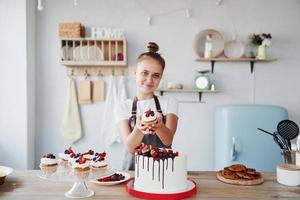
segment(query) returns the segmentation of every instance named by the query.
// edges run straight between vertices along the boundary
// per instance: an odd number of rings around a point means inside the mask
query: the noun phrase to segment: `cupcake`
[[[75,160],[76,161],[72,163],[72,170],[76,176],[77,175],[79,178],[83,179],[88,177],[90,170],[90,164],[88,160],[82,156],[80,156]]]
[[[58,162],[55,155],[51,153],[49,153],[45,155],[41,158],[40,167],[41,171],[47,174],[50,174],[56,172],[58,166]]]
[[[70,154],[69,163],[68,161],[69,166],[73,167],[72,166],[74,162],[75,163],[78,158],[83,156],[82,155],[81,153],[74,154],[76,153],[72,153]]]
[[[95,173],[99,173],[104,172],[107,168],[107,163],[105,159],[106,155],[106,152],[101,152],[103,153],[96,153],[94,158],[92,160],[90,164],[93,172]]]
[[[90,149],[90,150],[84,153],[82,153],[83,157],[87,159],[88,161],[92,160],[92,159],[94,156],[94,151]]]
[[[60,160],[59,161],[60,166],[64,167],[65,168],[69,167],[68,166],[69,161],[70,159],[70,155],[75,154],[73,150],[72,151],[71,147],[70,147],[63,152],[65,153],[59,153]]]
[[[156,123],[157,121],[157,116],[155,112],[149,108],[149,109],[146,110],[143,114],[141,118],[143,124],[144,124],[149,127],[149,131],[151,131],[151,125]]]

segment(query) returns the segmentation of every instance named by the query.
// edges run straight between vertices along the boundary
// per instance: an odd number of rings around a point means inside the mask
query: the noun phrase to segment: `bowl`
[[[4,184],[6,176],[7,176],[13,172],[13,169],[9,167],[4,166],[0,166],[0,185]]]
[[[213,29],[207,29],[200,32],[195,36],[194,43],[194,50],[196,54],[200,57],[204,57],[205,45],[206,37],[209,33],[211,35],[212,47],[212,57],[216,57],[220,56],[223,52],[225,44],[223,35],[218,31]]]

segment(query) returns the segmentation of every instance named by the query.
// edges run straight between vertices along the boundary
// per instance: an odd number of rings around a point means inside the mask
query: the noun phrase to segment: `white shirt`
[[[128,120],[131,116],[131,114],[133,99],[127,99],[116,106],[114,110],[115,114],[115,118],[117,123],[121,121],[126,119]],[[173,98],[167,97],[158,96],[158,98],[163,115],[166,115],[171,113],[176,115],[177,117],[178,115],[178,104],[177,100]],[[155,104],[154,98],[150,98],[152,99],[142,100],[138,100],[137,103],[137,116],[141,117],[142,115],[146,110],[150,108],[152,110],[157,111]]]

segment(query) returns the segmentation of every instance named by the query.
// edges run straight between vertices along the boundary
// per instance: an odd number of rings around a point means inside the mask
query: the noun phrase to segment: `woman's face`
[[[156,90],[159,85],[160,81],[162,77],[163,70],[162,67],[159,62],[154,59],[149,57],[150,58],[145,58],[140,61],[137,63],[136,74],[136,83],[138,92],[145,95],[150,94],[151,94]]]

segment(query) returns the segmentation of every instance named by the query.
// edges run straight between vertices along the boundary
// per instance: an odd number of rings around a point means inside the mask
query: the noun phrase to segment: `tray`
[[[188,183],[188,188],[184,191],[177,193],[157,194],[159,193],[150,193],[139,191],[134,189],[134,178],[131,178],[126,185],[126,191],[133,196],[144,199],[151,199],[155,200],[160,199],[167,200],[182,199],[187,198],[192,196],[196,193],[197,189],[197,185],[195,181],[193,179],[189,178],[187,179]]]
[[[259,178],[252,180],[245,180],[241,179],[235,180],[225,178],[219,174],[221,173],[219,171],[217,174],[217,179],[225,183],[237,185],[242,185],[246,186],[257,185],[262,184],[264,182],[264,178],[262,176]]]

